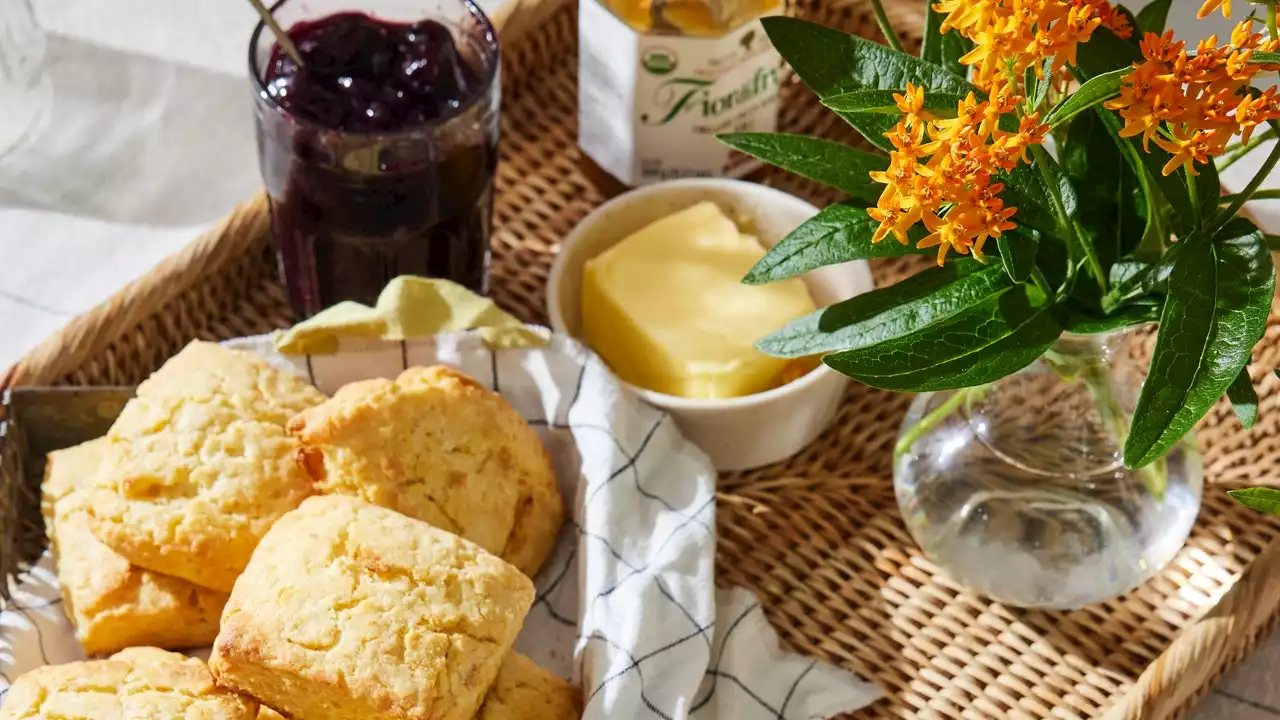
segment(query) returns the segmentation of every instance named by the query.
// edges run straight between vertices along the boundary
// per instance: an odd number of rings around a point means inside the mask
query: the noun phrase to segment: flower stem
[[[1255,192],[1249,200],[1271,200],[1280,199],[1280,189],[1266,189]],[[1224,196],[1221,200],[1221,204],[1227,204],[1235,201],[1240,196],[1235,194]]]
[[[1267,21],[1267,25],[1269,33],[1269,39],[1275,40],[1278,36],[1277,29],[1277,0],[1270,0],[1267,3],[1268,12]]]
[[[1067,242],[1070,260],[1075,261],[1083,253],[1083,258],[1103,293],[1107,293],[1107,282],[1098,257],[1092,245],[1086,247],[1084,243],[1089,241],[1085,239],[1075,221],[1068,215],[1058,182],[1049,166],[1051,160],[1043,147],[1038,145],[1032,145],[1033,163],[1041,175],[1060,230],[1065,234]]]
[[[918,439],[934,428],[959,408],[961,404],[972,397],[978,397],[987,391],[985,386],[958,389],[940,405],[923,417],[904,433],[895,445],[894,456],[896,458],[908,452]]]
[[[1265,131],[1256,135],[1246,144],[1239,144],[1229,147],[1217,165],[1219,172],[1225,170],[1262,144],[1269,140],[1276,138],[1276,131],[1270,128]]]
[[[873,10],[880,28],[889,46],[896,51],[903,52],[903,48],[897,35],[889,21],[882,4],[882,0],[871,0]]]
[[[1103,424],[1119,448],[1123,447],[1129,431],[1123,410],[1115,399],[1105,370],[1098,364],[1087,364],[1080,376],[1094,401],[1095,406],[1099,411]],[[1163,457],[1158,460],[1134,471],[1141,479],[1148,492],[1158,500],[1162,499],[1167,485],[1167,467]]]
[[[1280,143],[1277,143],[1245,190],[1234,196],[1235,198],[1228,207],[1219,213],[1215,220],[1212,235],[1216,235],[1217,231],[1235,216],[1249,199],[1254,195],[1270,173],[1280,161]],[[1275,129],[1277,125],[1273,123],[1271,128]]]
[[[1203,214],[1203,210],[1201,206],[1201,200],[1197,188],[1197,184],[1196,175],[1191,172],[1191,167],[1186,167],[1183,173],[1185,177],[1194,216],[1195,223],[1198,228],[1202,225]]]

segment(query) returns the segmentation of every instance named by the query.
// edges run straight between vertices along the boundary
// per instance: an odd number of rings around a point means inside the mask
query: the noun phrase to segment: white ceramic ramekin
[[[581,339],[581,284],[585,262],[655,220],[708,199],[718,204],[732,217],[753,219],[754,230],[762,243],[770,247],[818,211],[812,204],[781,191],[755,183],[723,179],[692,179],[671,181],[645,186],[617,197],[586,216],[563,241],[548,281],[548,307],[552,329]],[[732,399],[689,399],[633,387],[645,401],[670,413],[685,436],[708,454],[718,470],[739,470],[757,467],[786,459],[814,440],[832,422],[847,385],[847,378],[821,365],[799,379],[769,391]],[[871,289],[873,282],[866,261],[857,261],[809,272],[802,277],[818,306],[823,306]]]

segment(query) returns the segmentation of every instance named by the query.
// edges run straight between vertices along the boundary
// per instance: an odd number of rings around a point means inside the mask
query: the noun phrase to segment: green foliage
[[[1147,33],[1163,34],[1166,24],[1169,11],[1173,0],[1151,0],[1136,16],[1137,22],[1135,35],[1140,36]]]
[[[1247,221],[1221,210],[1219,173],[1212,165],[1163,174],[1170,155],[1152,144],[1119,135],[1124,122],[1103,104],[1118,95],[1133,63],[1142,58],[1136,44],[1143,31],[1162,32],[1172,2],[1156,0],[1130,19],[1140,31],[1128,41],[1101,27],[1078,51],[1072,71],[1082,85],[1065,98],[1054,99],[1051,84],[1029,69],[1022,78],[1028,95],[1021,112],[1039,111],[1052,131],[1054,153],[1033,146],[1030,161],[994,179],[1018,227],[987,243],[988,258],[956,257],[897,283],[836,303],[788,325],[757,343],[765,353],[790,358],[822,354],[827,365],[870,386],[897,391],[922,392],[978,387],[1017,371],[1037,359],[1065,331],[1090,335],[1159,322],[1154,354],[1124,450],[1125,465],[1136,468],[1159,460],[1226,392],[1246,427],[1256,419],[1257,398],[1244,367],[1264,330],[1276,281],[1266,237]],[[942,17],[926,1],[926,30],[920,58],[799,19],[776,17],[762,21],[771,41],[823,103],[882,151],[894,149],[884,136],[901,118],[893,97],[909,83],[925,89],[926,108],[938,117],[954,117],[956,106],[969,92],[982,99],[959,60],[973,46],[956,32],[940,33]],[[771,282],[846,261],[933,252],[915,245],[928,232],[918,222],[905,246],[891,237],[872,244],[878,224],[865,212],[883,190],[867,174],[886,167],[886,158],[829,141],[790,135],[739,133],[722,138],[739,150],[849,194],[849,199],[826,208],[775,245],[743,280],[749,283]],[[1272,496],[1243,491],[1236,497],[1247,504],[1266,501],[1280,515],[1280,490]],[[1006,114],[1000,128],[1014,130],[1018,118]]]
[[[868,292],[838,303],[799,319],[760,341],[757,345],[762,351],[775,356],[792,358],[869,346],[920,331],[999,296],[1014,286],[998,267],[985,266],[968,258],[941,267],[931,268],[888,287]]]
[[[895,121],[900,117],[901,113],[893,96],[899,91],[891,90],[863,89],[824,97],[820,100],[824,106],[842,115],[846,113],[871,113],[891,115]],[[959,102],[965,97],[958,93],[927,93],[924,108],[940,116],[954,116]]]
[[[827,355],[823,360],[827,365],[869,386],[890,390],[920,392],[956,389],[989,383],[1027,366],[1041,355],[1058,337],[1063,329],[1051,300],[1041,295],[1031,285],[1021,285],[911,333],[872,345]]]
[[[1053,108],[1042,121],[1055,128],[1070,120],[1080,113],[1113,98],[1119,94],[1123,78],[1129,71],[1127,67],[1095,76],[1083,83],[1080,88]]]
[[[770,40],[804,83],[821,98],[862,89],[892,89],[900,91],[909,83],[938,92],[966,93],[977,90],[964,80],[938,66],[865,39],[801,19],[779,16],[766,18],[761,21]]]
[[[1249,508],[1273,515],[1280,515],[1280,490],[1274,488],[1259,487],[1235,490],[1229,490],[1228,494],[1239,503]]]
[[[1025,282],[1031,277],[1035,264],[1038,251],[1040,234],[1034,231],[1020,232],[1015,230],[1003,233],[998,239],[997,244],[1003,268],[1010,279],[1016,282]]]
[[[738,150],[799,175],[848,193],[852,198],[874,204],[883,188],[869,179],[869,172],[886,170],[888,163],[887,157],[816,137],[775,133],[737,133],[718,136],[721,141]]]
[[[1251,356],[1252,349],[1265,330],[1275,286],[1275,270],[1261,232],[1245,218],[1235,218],[1215,238],[1199,232],[1181,241],[1182,249],[1172,266],[1149,376],[1143,387],[1124,451],[1125,466],[1135,469],[1157,459],[1197,422],[1234,381]]]
[[[905,245],[890,237],[878,243],[872,243],[872,236],[880,224],[868,216],[862,203],[847,201],[829,206],[814,217],[802,224],[776,244],[749,272],[742,282],[750,284],[761,284],[793,277],[817,268],[862,259],[893,257],[930,252],[916,248],[914,243],[925,235],[924,229],[917,225],[910,237],[912,243]]]
[[[1246,367],[1240,371],[1236,378],[1228,388],[1227,395],[1242,426],[1246,429],[1251,428],[1257,420],[1258,412],[1258,397]]]

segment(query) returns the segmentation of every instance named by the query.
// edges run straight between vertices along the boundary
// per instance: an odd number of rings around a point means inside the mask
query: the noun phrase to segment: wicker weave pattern
[[[719,564],[722,582],[752,587],[766,603],[770,617],[795,649],[834,661],[880,683],[891,696],[858,717],[987,718],[1167,717],[1180,715],[1269,628],[1280,583],[1280,524],[1237,507],[1224,490],[1269,481],[1280,458],[1280,381],[1269,374],[1280,359],[1280,317],[1273,316],[1267,343],[1252,371],[1262,390],[1261,422],[1249,433],[1242,431],[1226,405],[1218,406],[1200,429],[1207,480],[1204,509],[1189,544],[1166,570],[1133,594],[1070,614],[1009,609],[967,594],[920,556],[898,516],[891,484],[891,447],[909,397],[853,387],[834,428],[798,456],[779,466],[721,479]],[[260,196],[235,211],[224,224],[36,349],[10,372],[14,384],[119,384],[139,382],[192,337],[215,339],[266,331],[290,323],[267,240],[267,207]],[[531,322],[544,319],[543,285],[559,239],[603,197],[578,171],[576,143],[576,16],[572,0],[515,0],[500,19],[505,51],[503,142],[498,177],[493,287],[499,304]],[[798,85],[785,88],[783,127],[851,140],[852,134]],[[860,0],[837,0],[819,5],[807,0],[792,11],[847,30],[878,38],[869,8]],[[806,182],[771,171],[762,180],[825,204],[835,196]],[[896,25],[904,29],[921,27],[922,3],[906,0],[889,6]],[[910,260],[875,265],[878,281],[893,280],[912,269]]]

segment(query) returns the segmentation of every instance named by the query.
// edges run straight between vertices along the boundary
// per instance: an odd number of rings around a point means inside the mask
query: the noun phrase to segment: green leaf
[[[1052,87],[1052,58],[1046,58],[1041,67],[1041,74],[1037,75],[1034,66],[1028,66],[1024,76],[1024,83],[1028,93],[1028,102],[1033,111],[1041,107],[1048,95]]]
[[[1234,218],[1214,239],[1197,232],[1177,244],[1184,245],[1172,268],[1149,376],[1144,383],[1124,451],[1125,466],[1133,469],[1150,463],[1178,441],[1227,389],[1250,358],[1253,347],[1264,333],[1275,287],[1275,271],[1260,230],[1245,218]]]
[[[1263,64],[1280,64],[1280,53],[1274,52],[1260,52],[1254,52],[1251,58],[1252,62]]]
[[[1188,189],[1180,176],[1175,174],[1167,176],[1163,175],[1162,169],[1171,156],[1153,143],[1146,150],[1142,148],[1140,138],[1121,138],[1118,134],[1123,125],[1115,114],[1102,108],[1095,108],[1098,116],[1102,118],[1117,145],[1136,173],[1144,173],[1153,192],[1157,192],[1169,205],[1181,221],[1180,229],[1191,229],[1195,223],[1195,213]]]
[[[761,21],[770,40],[804,83],[822,98],[860,89],[902,89],[909,82],[933,92],[967,93],[976,90],[968,83],[940,67],[874,42],[814,23],[790,17],[774,16]]]
[[[821,101],[824,106],[838,113],[871,113],[892,115],[895,121],[902,115],[893,96],[905,92],[901,90],[883,90],[863,89],[825,97]],[[924,108],[942,116],[955,116],[959,102],[966,96],[958,93],[924,92]]]
[[[1177,262],[1189,245],[1184,241],[1175,244],[1154,262],[1150,263],[1142,262],[1137,270],[1128,274],[1122,281],[1116,282],[1111,290],[1102,300],[1102,307],[1109,310],[1119,306],[1129,300],[1151,293],[1166,293],[1168,281]]]
[[[1161,305],[1157,300],[1129,305],[1119,309],[1113,313],[1101,318],[1085,317],[1074,318],[1068,325],[1067,330],[1079,334],[1098,334],[1111,332],[1119,329],[1152,323],[1159,319]]]
[[[895,148],[885,135],[893,129],[900,118],[879,113],[835,113],[856,130],[871,144],[875,147],[886,152],[893,152]]]
[[[882,155],[871,153],[818,137],[777,133],[731,133],[717,136],[720,141],[740,151],[788,171],[842,191],[863,202],[876,203],[884,187],[869,178],[869,172],[886,170],[889,159]]]
[[[1258,511],[1274,515],[1280,515],[1280,490],[1266,487],[1256,487],[1228,491],[1228,495],[1234,500],[1242,505]]]
[[[1242,369],[1235,379],[1227,389],[1227,395],[1243,428],[1248,429],[1255,424],[1258,414],[1258,397],[1246,367]]]
[[[940,267],[929,268],[888,287],[861,294],[796,320],[774,333],[758,341],[757,346],[762,352],[778,357],[792,358],[848,350],[875,344],[914,332],[995,297],[1013,287],[998,267],[985,265],[970,259],[961,259]]]
[[[1149,32],[1159,35],[1164,34],[1168,14],[1173,0],[1152,0],[1139,11],[1136,17],[1137,21],[1137,30],[1134,35],[1139,36]]]
[[[1147,211],[1145,226],[1137,247],[1134,252],[1135,258],[1144,261],[1156,261],[1162,256],[1172,234],[1168,213],[1167,205],[1152,201],[1161,197],[1158,190],[1152,188],[1148,177],[1142,173],[1138,178],[1147,197],[1146,203]]]
[[[1020,285],[1007,292],[912,333],[867,347],[829,355],[823,361],[832,368],[872,387],[899,391],[920,392],[954,389],[979,385],[994,381],[1027,366],[1043,353],[1059,336],[1062,326],[1047,298],[1032,285]]]
[[[1143,57],[1138,47],[1117,36],[1106,27],[1096,27],[1088,43],[1078,46],[1075,68],[1082,81],[1117,70],[1129,68],[1136,62],[1141,62]]]
[[[1133,30],[1128,38],[1123,39],[1137,48],[1139,46],[1143,36],[1138,30],[1138,23],[1135,14],[1125,6],[1121,4],[1117,4],[1114,8],[1115,12],[1125,16],[1129,20],[1129,25]]]
[[[1135,261],[1121,261],[1113,264],[1110,269],[1109,274],[1109,282],[1114,286],[1119,286],[1123,285],[1151,266],[1148,263]]]
[[[1131,69],[1127,67],[1093,77],[1086,81],[1073,93],[1057,105],[1046,115],[1044,122],[1056,128],[1086,110],[1113,98],[1119,94],[1123,78],[1130,73]]]
[[[958,77],[967,80],[969,68],[960,60],[975,48],[975,44],[956,31],[946,33],[943,37],[942,55],[943,67]]]
[[[1125,169],[1124,160],[1106,128],[1094,113],[1084,113],[1072,120],[1058,136],[1060,166],[1077,192],[1078,219],[1102,236],[1102,229],[1113,227],[1117,194],[1119,190],[1121,177]]]
[[[867,215],[865,208],[851,200],[829,206],[794,230],[771,248],[766,254],[748,273],[743,282],[749,284],[762,284],[796,276],[820,267],[861,259],[896,257],[911,254],[931,254],[933,250],[918,250],[913,243],[926,235],[923,226],[917,224],[908,235],[912,242],[907,245],[900,244],[891,236],[878,243],[870,242],[879,223]]]
[[[958,60],[972,50],[974,44],[955,31],[941,33],[942,14],[933,9],[934,0],[925,0],[926,10],[925,29],[923,39],[921,59],[940,66],[960,79],[967,79],[968,68]]]
[[[1039,243],[1039,234],[1033,230],[1021,232],[1015,230],[1005,232],[997,239],[997,243],[1002,265],[1009,278],[1016,282],[1023,282],[1028,279],[1035,264]]]
[[[934,0],[924,0],[926,14],[922,40],[922,44],[920,56],[921,60],[937,65],[942,66],[942,40],[944,36],[941,32],[942,14],[933,8]]]
[[[1028,226],[1046,233],[1055,233],[1058,228],[1058,219],[1049,200],[1049,189],[1040,173],[1033,166],[1021,164],[1013,170],[999,174],[996,178],[1005,185],[1000,194],[1007,207],[1014,207],[1018,209],[1013,219],[1021,226]]]
[[[1199,173],[1195,180],[1198,206],[1202,217],[1207,219],[1214,215],[1221,200],[1221,187],[1219,175],[1215,164],[1211,161],[1207,163],[1197,163],[1195,166]],[[1186,168],[1181,173],[1187,173]]]

